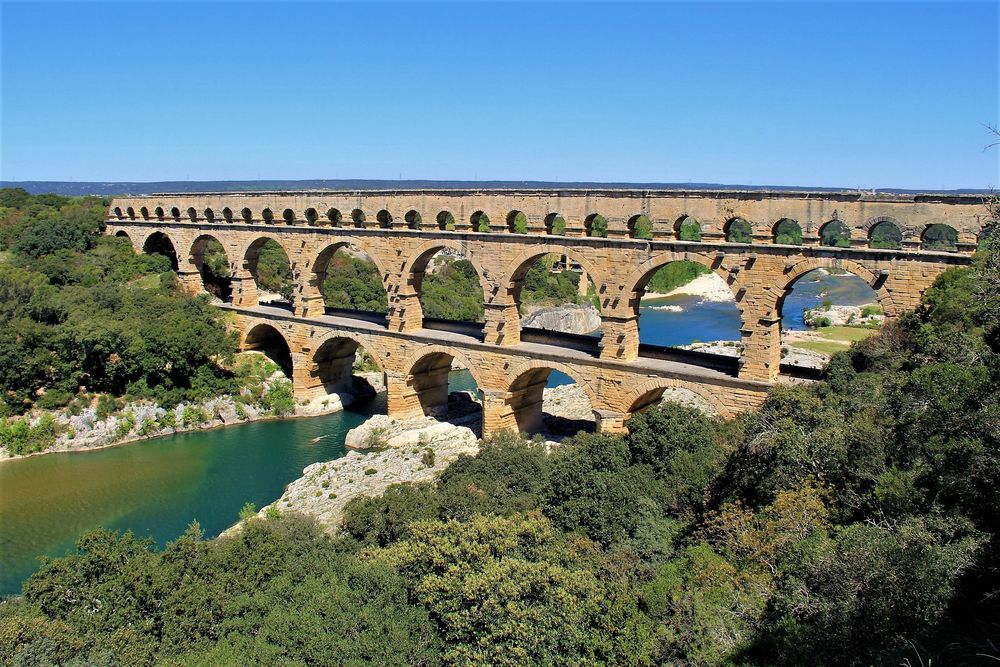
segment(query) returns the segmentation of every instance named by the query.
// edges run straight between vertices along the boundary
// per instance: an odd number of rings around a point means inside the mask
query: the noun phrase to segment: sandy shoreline
[[[718,302],[733,301],[734,297],[728,285],[715,273],[709,273],[700,275],[688,283],[678,287],[666,294],[647,291],[641,300],[656,299],[686,295],[700,297],[703,301]]]

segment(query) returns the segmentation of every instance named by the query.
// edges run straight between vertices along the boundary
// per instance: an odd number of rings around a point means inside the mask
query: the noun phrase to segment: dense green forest
[[[127,239],[99,236],[107,202],[97,198],[72,199],[50,195],[32,196],[17,188],[0,191],[0,417],[21,413],[34,405],[51,409],[96,392],[140,398],[153,398],[167,405],[188,399],[212,396],[233,390],[237,378],[221,366],[237,351],[235,337],[224,329],[220,312],[210,306],[207,299],[188,297],[178,287],[176,277],[166,257],[153,254],[136,255]]]
[[[75,553],[49,560],[25,584],[23,597],[0,606],[0,661],[6,664],[503,665],[959,665],[1000,659],[995,640],[1000,618],[1000,245],[993,239],[978,253],[973,269],[949,268],[926,294],[920,309],[833,359],[821,383],[775,388],[762,408],[727,423],[678,405],[659,406],[633,418],[627,435],[581,435],[551,452],[514,434],[499,434],[443,471],[437,484],[398,485],[379,498],[351,501],[341,533],[333,538],[308,519],[285,513],[248,521],[239,535],[205,542],[196,525],[160,552],[132,535],[96,530],[80,538]]]

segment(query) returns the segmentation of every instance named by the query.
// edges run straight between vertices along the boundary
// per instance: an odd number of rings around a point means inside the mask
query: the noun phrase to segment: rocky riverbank
[[[547,307],[525,306],[521,322],[523,327],[536,328],[566,333],[581,334],[589,334],[601,328],[600,312],[590,301],[582,304],[568,304]]]

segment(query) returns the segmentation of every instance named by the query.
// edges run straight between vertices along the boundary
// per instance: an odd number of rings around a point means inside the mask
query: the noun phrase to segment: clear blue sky
[[[641,181],[926,188],[999,187],[998,149],[982,150],[990,140],[982,123],[998,123],[998,8],[996,3],[781,3],[546,4],[110,3],[2,3],[2,178],[21,180],[111,180],[365,178]]]

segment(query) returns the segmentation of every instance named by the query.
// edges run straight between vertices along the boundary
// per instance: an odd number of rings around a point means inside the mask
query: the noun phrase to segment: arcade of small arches
[[[835,210],[830,218],[817,224],[800,222],[788,216],[772,221],[752,221],[746,217],[734,215],[715,220],[701,219],[685,212],[672,219],[654,220],[642,212],[629,216],[616,226],[600,213],[590,213],[578,224],[570,224],[560,212],[550,212],[537,218],[515,208],[493,220],[484,210],[475,210],[466,219],[447,210],[425,216],[413,208],[398,216],[383,208],[370,215],[360,208],[344,211],[331,207],[323,211],[310,207],[300,210],[244,207],[238,210],[171,206],[141,207],[115,205],[109,218],[118,221],[151,221],[196,224],[217,224],[272,225],[364,229],[368,228],[558,236],[576,236],[688,241],[723,241],[731,243],[934,251],[971,253],[979,243],[982,230],[964,232],[945,222],[924,222],[918,225],[907,224],[890,215],[880,215],[857,221],[851,227]]]

